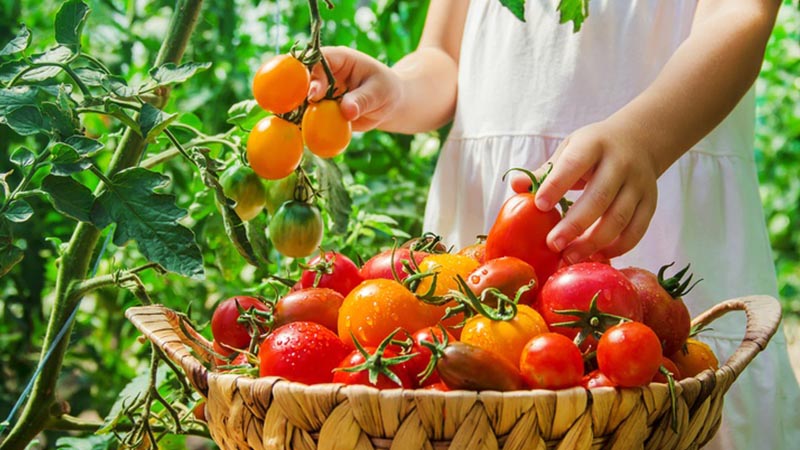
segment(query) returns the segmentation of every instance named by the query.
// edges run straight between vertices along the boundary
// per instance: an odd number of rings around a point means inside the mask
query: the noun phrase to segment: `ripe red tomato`
[[[315,257],[308,264],[309,268],[303,271],[299,281],[301,286],[305,288],[312,287],[328,288],[338,292],[343,296],[347,296],[352,289],[363,281],[361,274],[359,269],[353,261],[345,255],[340,253],[331,251]]]
[[[333,381],[333,370],[349,352],[347,346],[330,330],[319,324],[311,322],[292,322],[276,329],[264,339],[259,349],[260,369],[260,376],[278,376],[289,380],[307,384],[326,383]]]
[[[573,341],[560,334],[549,332],[533,337],[524,347],[520,359],[520,369],[529,387],[536,389],[551,389],[556,390],[576,386],[580,384],[584,369],[583,359],[580,351]]]
[[[303,142],[300,130],[296,125],[277,116],[270,116],[260,120],[251,131],[247,143],[247,158],[250,166],[260,177],[271,180],[283,179],[290,175],[300,164],[303,154]]]
[[[310,104],[304,113],[301,126],[304,143],[312,153],[322,158],[331,158],[343,152],[349,144],[352,134],[352,124],[343,117],[338,100],[323,100],[318,103]]]
[[[594,370],[584,376],[581,381],[581,386],[587,389],[597,388],[602,387],[617,387],[617,384],[612,381],[604,374],[599,370]]]
[[[560,260],[560,254],[552,251],[547,245],[546,240],[547,235],[561,219],[561,214],[555,209],[545,212],[539,210],[535,204],[535,197],[533,193],[526,192],[514,195],[505,202],[488,234],[486,242],[486,259],[490,260],[504,256],[513,256],[523,260],[533,266],[539,280],[544,282],[555,272]]]
[[[643,386],[651,381],[662,363],[662,354],[661,345],[657,336],[650,328],[639,322],[625,322],[608,329],[599,340],[597,350],[597,360],[599,368],[608,378],[622,387],[630,387]]]
[[[421,374],[425,371],[432,357],[432,353],[429,348],[422,344],[422,342],[434,343],[438,341],[440,343],[445,342],[445,336],[440,327],[427,327],[413,333],[411,336],[413,343],[409,352],[417,355],[405,362],[409,373],[413,378],[414,382],[418,382]],[[416,384],[424,387],[441,382],[438,372],[434,371],[421,383]],[[455,342],[456,338],[451,333],[447,332],[447,342]]]
[[[246,349],[249,345],[251,341],[251,337],[249,333],[249,328],[247,324],[238,322],[240,315],[239,308],[246,311],[252,308],[261,311],[269,311],[269,307],[259,300],[253,297],[243,296],[236,296],[223,301],[215,308],[211,321],[211,326],[212,334],[216,343],[225,345],[235,349]],[[259,334],[264,332],[266,328],[260,328]]]
[[[320,245],[323,235],[323,222],[319,209],[314,205],[295,200],[284,203],[276,212],[269,223],[269,237],[278,252],[286,256],[296,258],[306,257],[312,254]]]
[[[635,289],[629,280],[618,270],[606,264],[591,262],[586,262],[564,267],[554,274],[544,285],[541,292],[541,312],[548,325],[555,323],[576,320],[575,316],[556,314],[557,310],[588,310],[593,297],[598,293],[597,306],[602,312],[620,316],[641,322],[643,316],[642,307]],[[575,328],[553,327],[553,330],[573,339],[579,331]]]
[[[526,286],[533,282],[533,286],[521,295],[519,300],[520,304],[530,305],[534,303],[539,288],[538,281],[534,268],[529,264],[516,257],[502,257],[489,260],[472,272],[465,280],[474,294],[479,297],[484,290],[490,288],[495,288],[513,300],[521,287]],[[497,301],[496,297],[488,294],[485,299],[489,304],[496,305]]]
[[[411,251],[406,248],[399,248],[394,250],[394,256],[391,249],[385,250],[374,256],[364,263],[361,269],[362,278],[366,280],[371,279],[382,279],[395,280],[392,270],[393,265],[398,281],[403,282],[410,274],[403,269],[403,263],[412,261]],[[416,264],[420,264],[423,259],[429,255],[429,253],[423,252],[413,252],[413,258]]]
[[[308,93],[310,82],[310,73],[303,63],[291,55],[284,54],[276,56],[263,64],[254,77],[252,85],[253,95],[255,99],[261,107],[275,114],[285,114],[299,107],[304,101]]]
[[[334,372],[333,383],[341,383],[349,385],[363,385],[375,387],[379,389],[391,389],[404,388],[409,389],[416,386],[404,363],[388,365],[383,360],[399,356],[394,351],[387,349],[383,351],[381,358],[377,362],[377,366],[374,370],[390,370],[401,382],[399,385],[387,375],[379,372],[375,383],[374,384],[369,380],[370,370],[366,368],[355,372],[351,372],[340,370]],[[354,350],[338,365],[337,369],[341,369],[355,367],[365,363],[366,359],[362,353],[358,350]],[[376,347],[368,346],[363,349],[372,356],[378,351]]]
[[[331,289],[309,287],[290,292],[276,302],[274,313],[275,326],[279,326],[290,322],[307,321],[318,323],[337,333],[339,307],[343,304],[344,297],[339,293]]]
[[[689,311],[680,297],[674,298],[660,283],[657,275],[645,269],[633,267],[629,267],[620,270],[631,281],[637,291],[643,307],[643,322],[655,331],[662,344],[664,354],[670,355],[678,351],[689,336],[691,325],[691,319]]]
[[[676,364],[670,359],[665,356],[662,359],[662,365],[668,371],[672,374],[674,380],[679,380],[683,378],[680,371]],[[652,382],[663,383],[669,383],[666,375],[662,373],[660,368],[653,377]]]

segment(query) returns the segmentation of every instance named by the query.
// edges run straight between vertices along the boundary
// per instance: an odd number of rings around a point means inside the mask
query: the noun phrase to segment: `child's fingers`
[[[641,240],[647,230],[656,208],[656,193],[645,196],[637,207],[628,225],[622,232],[617,239],[600,251],[603,255],[610,259],[623,254],[635,247],[637,243]]]
[[[592,170],[598,159],[597,150],[591,147],[583,148],[575,148],[576,144],[568,144],[561,152],[554,156],[552,169],[543,181],[536,194],[536,205],[540,210],[545,211],[552,209],[565,194]]]
[[[352,82],[351,78],[357,55],[348,49],[344,49],[340,47],[323,47],[321,51],[337,83],[347,86]],[[329,87],[328,78],[321,63],[316,63],[311,70],[311,80],[308,97],[310,101],[319,101],[324,97]],[[337,86],[337,89],[342,89],[342,86]]]

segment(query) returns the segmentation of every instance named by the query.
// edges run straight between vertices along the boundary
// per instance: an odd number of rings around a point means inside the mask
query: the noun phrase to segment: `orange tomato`
[[[522,352],[525,346],[532,338],[548,331],[547,325],[541,315],[531,308],[525,305],[517,305],[517,315],[509,321],[496,321],[484,316],[475,316],[467,320],[461,332],[461,342],[467,343],[501,355],[516,365],[519,365]]]
[[[253,93],[255,99],[261,107],[275,114],[282,114],[287,113],[299,107],[305,99],[308,93],[310,82],[310,74],[305,65],[297,59],[290,55],[285,54],[276,56],[263,64],[254,77],[252,85]]]
[[[676,365],[680,373],[681,379],[695,376],[707,369],[717,370],[719,367],[718,359],[711,349],[707,344],[693,338],[689,338],[683,347],[669,357]]]
[[[442,296],[453,290],[459,290],[457,275],[464,279],[478,267],[479,263],[468,256],[443,253],[445,254],[433,254],[426,257],[419,263],[420,272],[428,272],[437,273],[436,284],[432,295]],[[446,313],[447,308],[457,306],[456,300],[440,306],[426,305],[429,316],[435,323],[441,320]],[[442,322],[450,332],[459,337],[460,330],[452,327],[458,324],[464,319],[459,315],[450,318]],[[424,295],[430,291],[433,281],[433,277],[426,277],[421,280],[415,291],[419,295]]]
[[[351,123],[345,119],[341,112],[339,103],[334,100],[323,100],[318,103],[311,103],[304,113],[301,126],[304,143],[312,153],[322,158],[331,158],[343,152],[349,144],[352,134]]]
[[[250,166],[260,177],[271,180],[277,180],[289,176],[299,165],[303,155],[303,145],[302,138],[299,128],[294,124],[276,116],[271,116],[260,120],[250,133],[247,145],[247,156]]]

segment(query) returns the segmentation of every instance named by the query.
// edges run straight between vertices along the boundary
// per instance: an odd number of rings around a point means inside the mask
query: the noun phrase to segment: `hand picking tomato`
[[[693,338],[688,338],[683,347],[668,357],[674,362],[678,369],[682,378],[693,377],[708,369],[715,370],[719,369],[719,361],[709,345],[703,342]]]
[[[254,317],[250,322],[253,326],[248,325],[246,321],[241,323],[239,319],[242,311],[255,310],[265,312],[269,311],[269,307],[259,300],[253,297],[243,296],[236,296],[222,301],[215,309],[211,321],[212,334],[216,343],[235,349],[247,349],[251,341],[251,331],[257,334],[263,333],[266,329],[265,324]],[[255,326],[255,330],[250,329]]]
[[[414,388],[415,384],[405,365],[395,352],[389,349],[380,350],[379,348],[368,346],[353,351],[348,355],[344,359],[335,370],[333,378],[333,383],[341,383],[349,385],[363,385],[375,387],[379,389]]]
[[[283,179],[291,174],[300,164],[303,154],[303,144],[300,129],[294,124],[276,116],[270,116],[260,120],[251,131],[247,143],[247,157],[249,165],[260,177],[271,180]]]
[[[269,237],[276,249],[283,255],[295,258],[306,257],[312,254],[320,245],[323,235],[323,222],[318,208],[314,205],[299,201],[290,201],[283,204],[274,215],[269,224]]]
[[[387,249],[372,257],[368,261],[364,263],[361,269],[361,274],[364,279],[383,279],[394,280],[396,273],[397,281],[402,282],[411,274],[403,269],[405,263],[411,263],[412,259],[412,252],[406,248],[398,248],[393,251],[392,249]],[[430,253],[413,251],[413,256],[414,264],[418,265]]]
[[[282,377],[288,380],[308,384],[327,383],[333,381],[333,370],[349,352],[347,346],[330,330],[321,325],[311,322],[292,322],[276,329],[264,339],[259,348],[260,370],[260,376],[275,376]]]
[[[579,385],[583,376],[584,364],[581,352],[572,340],[558,333],[547,332],[534,337],[524,346],[520,359],[520,369],[529,387],[533,389],[550,389],[554,390],[563,389]]]
[[[519,365],[520,357],[526,344],[533,338],[548,331],[546,324],[538,312],[525,305],[518,305],[516,316],[509,320],[495,320],[482,315],[476,315],[467,320],[461,331],[461,341],[492,352],[505,358],[514,365]]]
[[[322,158],[331,158],[343,152],[351,141],[352,129],[351,123],[345,119],[341,112],[339,102],[335,100],[326,99],[316,103],[311,103],[304,113],[301,126],[304,143],[312,153]]]
[[[622,387],[633,387],[646,385],[651,381],[661,365],[663,357],[659,340],[655,333],[647,326],[639,322],[625,322],[608,329],[599,340],[597,350],[597,360],[599,368],[608,378]]]
[[[235,203],[234,210],[241,220],[248,221],[256,217],[264,208],[266,197],[266,191],[260,177],[250,168],[236,163],[223,172],[219,178],[219,182],[226,197],[232,199]]]
[[[299,107],[305,100],[308,93],[310,82],[310,73],[303,63],[291,55],[276,55],[260,67],[252,82],[253,96],[261,107],[275,114],[285,114]]]
[[[303,271],[300,280],[300,286],[305,288],[310,287],[319,287],[332,289],[338,292],[343,296],[347,296],[352,289],[363,281],[361,274],[359,269],[353,261],[345,255],[337,252],[330,251],[317,256],[310,261],[307,266],[308,268]]]
[[[275,305],[274,314],[275,326],[279,326],[290,322],[307,321],[319,323],[332,331],[337,333],[339,309],[343,303],[344,297],[339,293],[331,289],[309,287],[290,292],[278,300]]]
[[[516,257],[502,257],[490,260],[480,266],[466,277],[467,284],[475,295],[479,297],[486,288],[495,288],[511,299],[515,299],[518,292],[523,286],[530,286],[528,290],[521,294],[519,304],[529,305],[533,304],[539,289],[537,277],[534,268],[529,264]],[[483,299],[491,305],[496,305],[497,301],[496,297],[488,295]]]

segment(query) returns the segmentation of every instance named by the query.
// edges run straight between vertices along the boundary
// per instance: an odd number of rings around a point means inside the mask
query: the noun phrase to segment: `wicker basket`
[[[696,318],[693,323],[707,324],[729,311],[742,310],[748,315],[744,339],[734,354],[715,372],[710,370],[676,383],[678,432],[672,431],[669,393],[666,384],[653,384],[640,388],[616,389],[612,388],[489,392],[407,390],[397,389],[380,391],[371,387],[330,384],[310,386],[271,377],[254,379],[245,376],[211,372],[205,366],[213,357],[194,341],[205,341],[174,312],[159,305],[130,308],[125,316],[171,359],[182,367],[196,390],[207,399],[206,415],[212,437],[224,449],[516,449],[697,449],[710,440],[720,425],[724,394],[746,366],[766,345],[779,326],[781,311],[779,303],[771,297],[753,296],[723,302]]]

